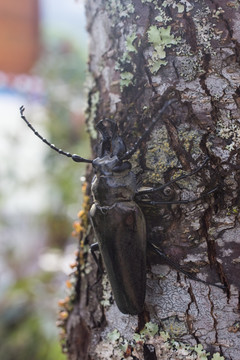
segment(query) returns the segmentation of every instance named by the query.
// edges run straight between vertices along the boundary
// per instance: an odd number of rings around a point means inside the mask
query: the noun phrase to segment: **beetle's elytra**
[[[20,108],[21,117],[38,137],[49,146],[60,154],[70,157],[77,162],[91,163],[95,172],[91,187],[93,202],[90,212],[90,217],[98,243],[91,246],[92,252],[99,249],[108,275],[116,303],[120,311],[126,314],[136,315],[142,312],[144,307],[146,284],[146,254],[147,242],[145,218],[138,203],[147,200],[141,200],[141,195],[156,192],[187,176],[191,176],[202,168],[208,161],[207,157],[202,165],[189,174],[183,175],[161,186],[144,190],[138,190],[135,174],[131,170],[131,163],[128,161],[152,130],[155,125],[168,106],[177,100],[168,100],[159,112],[158,116],[151,123],[131,149],[127,151],[124,141],[118,133],[117,124],[111,120],[101,120],[97,125],[97,130],[101,133],[102,139],[99,145],[99,156],[93,160],[85,159],[78,155],[68,153],[51,144],[36,131],[24,116],[24,107]],[[189,276],[177,265],[170,260],[157,248],[151,243],[151,248],[169,264]],[[198,199],[186,201],[172,201],[166,203],[187,203]],[[154,205],[162,204],[163,202],[148,201],[149,204]],[[195,280],[207,283],[203,280],[190,276]],[[214,285],[222,288],[222,285]]]

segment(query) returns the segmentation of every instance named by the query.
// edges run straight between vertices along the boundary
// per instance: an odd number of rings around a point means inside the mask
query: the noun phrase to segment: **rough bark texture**
[[[204,168],[196,174],[171,185],[167,191],[152,196],[152,200],[177,200],[194,199],[202,193],[217,188],[211,195],[202,197],[199,201],[181,205],[143,206],[147,225],[148,237],[172,259],[186,269],[196,271],[198,277],[211,282],[221,282],[227,286],[227,291],[193,281],[158,261],[156,257],[149,255],[149,270],[147,277],[146,312],[138,317],[121,314],[112,300],[109,286],[105,276],[96,286],[96,265],[87,276],[86,263],[81,263],[82,276],[78,284],[78,294],[67,324],[67,344],[69,359],[121,359],[125,351],[125,357],[139,359],[200,359],[201,347],[195,347],[195,353],[178,343],[175,347],[166,342],[166,335],[148,329],[136,346],[131,342],[136,326],[143,327],[146,320],[156,324],[175,339],[194,347],[199,344],[212,355],[217,352],[225,359],[238,360],[240,344],[239,309],[240,295],[239,288],[240,238],[239,212],[240,162],[239,156],[240,130],[238,105],[240,101],[240,52],[240,17],[238,1],[212,0],[151,1],[147,0],[90,0],[86,3],[89,30],[91,39],[89,67],[93,82],[89,95],[88,127],[92,138],[93,152],[96,157],[97,134],[94,129],[96,122],[103,118],[112,118],[117,122],[129,149],[157,115],[163,104],[170,98],[178,99],[166,111],[148,138],[131,160],[141,186],[156,186],[184,173],[190,172],[202,164],[207,155],[210,159]],[[86,230],[80,242],[94,238],[91,231],[86,238]],[[113,337],[107,339],[109,332]]]

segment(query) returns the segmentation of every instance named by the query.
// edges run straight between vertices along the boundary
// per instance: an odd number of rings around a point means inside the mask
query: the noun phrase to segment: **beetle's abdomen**
[[[108,207],[103,208],[93,203],[90,213],[91,219],[99,245],[101,253],[111,285],[116,303],[121,312],[134,315],[140,313],[143,309],[145,296],[146,280],[146,231],[145,220],[141,210],[135,202],[131,201],[129,202],[120,202]]]

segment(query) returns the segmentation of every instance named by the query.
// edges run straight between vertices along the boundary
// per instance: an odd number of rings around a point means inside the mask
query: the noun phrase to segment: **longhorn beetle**
[[[147,200],[140,200],[141,196],[159,191],[180,180],[193,175],[203,168],[209,159],[203,160],[203,164],[190,173],[178,177],[160,186],[143,190],[137,188],[136,176],[131,170],[131,163],[128,161],[151,132],[153,128],[167,108],[177,100],[168,100],[164,105],[157,116],[128,152],[122,138],[118,133],[118,127],[114,121],[107,119],[99,121],[95,128],[101,133],[102,139],[99,145],[99,156],[93,160],[85,159],[78,155],[65,152],[49,142],[38,133],[23,115],[25,109],[22,105],[20,109],[21,117],[35,134],[45,143],[60,154],[70,157],[76,162],[83,162],[92,164],[95,172],[91,186],[93,204],[90,210],[90,218],[98,242],[90,247],[96,262],[95,250],[100,250],[110,282],[115,300],[119,309],[123,313],[135,315],[141,313],[144,307],[146,284],[146,254],[147,242],[145,218],[138,203],[144,202],[146,204]],[[180,268],[154,245],[148,241],[148,246],[171,266],[197,281],[223,288],[221,285],[216,285],[194,277]],[[161,201],[149,201],[149,205],[168,204],[185,204],[200,199],[203,195],[192,200],[172,201],[165,202]],[[214,189],[204,195],[211,193]]]

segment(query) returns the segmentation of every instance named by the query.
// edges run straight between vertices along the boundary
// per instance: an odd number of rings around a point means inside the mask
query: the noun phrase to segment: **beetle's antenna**
[[[162,258],[165,263],[179,272],[183,273],[185,275],[190,279],[195,281],[200,282],[206,285],[210,285],[216,287],[217,287],[223,290],[227,288],[223,285],[219,285],[211,282],[208,282],[196,277],[190,273],[182,269],[179,265],[174,262],[169,258],[168,258],[166,254],[165,254],[157,247],[152,243],[151,242],[147,242],[148,246],[150,246],[151,250],[160,256],[160,258]]]
[[[125,160],[131,158],[132,155],[134,154],[141,144],[149,134],[152,130],[158,121],[159,121],[160,117],[165,111],[168,106],[177,101],[176,99],[172,99],[168,101],[167,101],[161,109],[156,118],[152,120],[151,124],[150,125],[145,131],[143,135],[136,141],[131,150],[127,151],[124,155],[120,157],[121,160]]]
[[[38,137],[46,144],[54,150],[58,152],[59,154],[64,155],[68,157],[72,158],[73,161],[78,162],[92,163],[92,160],[90,160],[83,158],[78,155],[63,151],[63,150],[58,148],[53,144],[52,144],[47,140],[40,135],[29,122],[23,114],[25,109],[24,106],[21,106],[20,109],[21,118],[23,119],[28,126],[34,133],[37,137]]]
[[[176,182],[186,178],[189,177],[190,177],[199,172],[206,164],[209,160],[209,157],[206,157],[201,165],[195,169],[191,172],[186,174],[183,174],[174,179],[171,180],[164,184],[157,187],[152,188],[143,190],[140,190],[136,192],[136,195],[141,195],[148,194],[160,191],[166,187]],[[204,195],[207,195],[216,190],[218,188],[214,188],[214,189],[208,192]],[[199,199],[198,197],[197,199]]]

